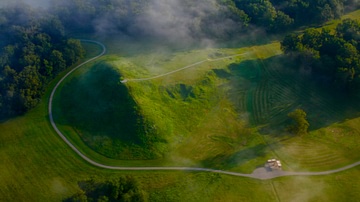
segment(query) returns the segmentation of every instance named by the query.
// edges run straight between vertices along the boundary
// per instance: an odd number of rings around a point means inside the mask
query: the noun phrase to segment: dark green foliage
[[[102,22],[97,22],[100,20],[106,21],[106,25],[103,26],[108,30],[105,31],[113,31],[120,30],[125,33],[127,33],[130,26],[131,20],[135,18],[139,13],[142,13],[147,4],[147,0],[106,0],[102,1],[94,0],[64,0],[62,1],[54,1],[53,12],[58,14],[59,17],[67,29],[74,31],[83,32],[93,32],[98,31],[96,26]]]
[[[250,18],[251,20],[250,22],[256,25],[264,27],[270,29],[270,27],[274,25],[274,22],[277,16],[277,12],[275,8],[269,0],[260,1],[248,0],[236,0],[236,5],[239,9],[244,11]]]
[[[140,202],[147,201],[147,197],[145,191],[141,189],[141,186],[135,178],[128,176],[124,176],[126,177],[122,177],[105,181],[99,181],[94,179],[86,180],[88,181],[79,182],[79,186],[81,190],[70,198],[64,201],[82,202],[93,201],[100,201],[104,202],[107,201],[111,202],[115,201],[126,202]]]
[[[153,36],[152,29],[156,29],[151,24],[158,25],[150,21],[150,25],[144,25],[138,21],[143,21],[147,19],[150,11],[150,17],[152,17],[151,10],[156,9],[161,2],[145,0],[108,0],[104,1],[90,0],[65,0],[63,1],[56,1],[53,9],[56,14],[57,12],[59,17],[68,30],[79,32],[100,32],[104,34],[122,33],[136,38]],[[221,1],[217,1],[218,5],[213,5],[213,3],[205,0],[200,0],[195,2],[190,0],[185,0],[180,3],[169,2],[169,12],[174,12],[173,8],[182,13],[178,18],[187,17],[192,18],[199,23],[186,22],[190,37],[199,38],[204,37],[229,38],[241,31],[247,24],[249,20],[248,15],[236,7],[233,1],[229,0]],[[215,7],[220,10],[210,9],[206,9],[206,15],[202,14],[204,8],[211,8]],[[223,26],[221,30],[218,26],[228,23],[230,21],[232,26]],[[175,24],[171,26],[182,28],[181,25]],[[155,20],[161,23],[163,19]],[[176,3],[177,7],[172,8]],[[182,20],[178,23],[184,23]],[[237,31],[234,27],[238,27]],[[173,14],[178,16],[178,13]],[[153,30],[156,32],[159,30]]]
[[[72,39],[67,39],[64,35],[64,29],[61,23],[55,16],[47,15],[39,17],[36,12],[25,6],[22,10],[20,7],[1,8],[0,13],[0,38],[4,40],[0,44],[0,119],[16,115],[22,114],[37,105],[44,90],[48,82],[67,67],[75,63],[83,56],[84,52],[79,41]]]
[[[314,23],[323,23],[329,20],[339,18],[344,12],[344,6],[357,4],[348,0],[244,0],[227,0],[205,1],[207,0],[195,1],[185,0],[180,3],[176,4],[177,8],[171,8],[182,12],[182,14],[199,22],[195,24],[189,24],[187,28],[191,31],[191,37],[207,37],[228,39],[240,33],[247,33],[253,26],[248,27],[248,24],[263,28],[269,32],[281,32],[291,28]],[[157,1],[141,0],[134,1],[126,0],[109,0],[105,1],[85,0],[66,0],[64,1],[56,1],[53,9],[58,15],[67,29],[78,32],[104,32],[105,29],[107,33],[121,32],[133,36],[141,37],[150,33],[145,33],[149,28],[138,27],[138,21],[146,17],[149,7],[156,5]],[[201,14],[203,8],[211,8],[206,10],[206,15]],[[231,22],[228,26],[218,27]],[[173,4],[169,2],[170,8]],[[230,25],[233,29],[228,29]]]
[[[359,47],[360,35],[360,22],[349,19],[345,19],[336,29],[336,33],[339,38],[343,38],[344,40],[349,42],[353,44],[354,45]]]
[[[314,29],[306,29],[303,34],[292,34],[285,37],[281,44],[283,52],[294,57],[297,64],[293,66],[310,70],[315,79],[328,80],[333,84],[335,88],[352,92],[357,90],[359,88],[360,78],[360,23],[354,20],[347,19],[338,25],[334,34],[333,34],[328,30],[319,31]]]
[[[294,19],[293,19],[288,15],[281,11],[278,11],[277,14],[276,18],[275,18],[273,23],[271,27],[272,31],[277,32],[284,31],[292,27],[294,23]]]
[[[311,23],[322,23],[332,19],[339,18],[344,12],[344,6],[351,5],[355,3],[343,0],[271,0],[234,0],[235,3],[238,9],[242,10],[249,16],[251,25],[252,24],[263,27],[272,32],[282,32],[286,29],[292,28],[294,26],[299,26]]]
[[[289,131],[297,135],[299,135],[306,134],[310,125],[306,118],[306,112],[301,109],[297,109],[292,112],[289,113],[288,116],[294,122],[288,128]]]

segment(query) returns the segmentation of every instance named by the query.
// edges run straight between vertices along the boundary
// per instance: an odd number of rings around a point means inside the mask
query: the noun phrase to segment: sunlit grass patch
[[[136,56],[119,59],[118,61],[114,61],[114,65],[118,67],[122,73],[124,79],[134,79],[149,78],[179,69],[188,66],[192,66],[188,68],[173,74],[167,75],[158,79],[153,79],[155,83],[158,80],[162,80],[166,82],[184,80],[189,82],[200,79],[208,71],[215,68],[226,68],[227,65],[249,59],[258,58],[264,59],[272,56],[281,54],[280,43],[275,42],[270,44],[261,46],[246,47],[237,49],[216,49],[212,48],[182,52],[168,53],[160,52],[156,52],[149,54],[141,54]],[[199,65],[191,65],[201,62]]]

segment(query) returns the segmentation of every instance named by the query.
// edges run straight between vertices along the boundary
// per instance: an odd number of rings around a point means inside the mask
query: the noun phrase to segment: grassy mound
[[[352,162],[356,157],[346,158],[347,153],[340,149],[334,150],[326,141],[317,140],[322,144],[314,145],[311,138],[303,138],[301,144],[297,144],[296,139],[285,132],[288,112],[300,107],[306,110],[313,131],[348,117],[351,104],[339,99],[331,99],[332,92],[313,82],[305,72],[298,72],[291,68],[291,62],[281,56],[278,42],[264,45],[237,49],[208,49],[183,52],[142,54],[131,57],[121,58],[113,56],[107,58],[107,63],[98,63],[93,68],[88,67],[74,74],[61,91],[59,102],[59,125],[72,127],[63,127],[63,131],[71,130],[81,137],[87,146],[99,153],[112,159],[147,159],[159,157],[166,152],[160,163],[168,165],[199,166],[244,172],[251,172],[268,158],[275,157],[283,159],[285,169],[323,170]],[[206,61],[190,68],[162,77],[146,81],[131,81],[132,78],[146,78],[168,72],[197,62]],[[241,55],[217,60],[216,57],[241,54]],[[130,79],[125,85],[119,83],[121,75],[123,79]],[[303,145],[313,145],[306,149]],[[290,141],[282,141],[286,137]],[[74,133],[69,133],[70,139]],[[114,71],[113,66],[119,69]],[[304,148],[308,153],[303,153]]]
[[[206,56],[211,57],[216,53],[225,54],[248,51],[247,55],[236,58],[201,64],[195,67],[160,78],[144,82],[130,82],[126,84],[131,90],[131,94],[142,109],[142,114],[153,123],[168,141],[171,147],[169,155],[178,162],[196,162],[202,166],[228,170],[251,172],[256,166],[261,166],[267,157],[277,157],[283,159],[285,168],[291,170],[325,170],[352,162],[358,158],[353,155],[350,159],[348,154],[357,150],[343,152],[345,148],[335,149],[330,143],[319,138],[316,145],[313,138],[305,137],[299,140],[285,131],[288,119],[287,114],[297,108],[303,108],[307,113],[313,135],[319,128],[326,127],[336,122],[342,121],[349,117],[356,117],[358,109],[352,100],[336,94],[330,89],[323,85],[319,85],[306,71],[299,71],[292,68],[293,62],[279,55],[279,48],[275,43],[262,46],[257,46],[244,49],[208,50],[176,54],[171,58],[160,62],[158,72],[164,68],[174,68],[173,61],[177,61],[177,66],[181,67],[189,64],[186,59],[191,55],[201,61]],[[132,78],[137,78],[155,71],[153,66],[147,68],[144,55],[141,62],[130,59],[114,62],[124,74]]]
[[[212,49],[196,50],[165,55],[155,55],[155,53],[148,55],[139,55],[133,58],[123,58],[115,60],[111,63],[118,67],[124,79],[131,79],[125,85],[130,89],[130,93],[140,108],[143,116],[152,123],[162,137],[165,137],[169,145],[167,160],[176,165],[192,165],[224,169],[229,169],[250,172],[257,166],[261,165],[265,158],[269,157],[268,149],[255,130],[248,128],[248,119],[247,112],[240,112],[236,110],[234,105],[227,94],[229,89],[229,81],[234,73],[227,67],[233,63],[240,63],[257,58],[267,58],[281,53],[278,42],[264,45],[237,49]],[[131,81],[132,78],[146,78],[172,71],[198,62],[206,61],[187,69],[162,77],[146,81]],[[164,58],[153,64],[154,58]],[[231,57],[224,57],[230,55],[238,55]],[[253,68],[249,66],[249,71]],[[220,57],[225,59],[216,59]]]
[[[82,70],[81,74],[75,75],[68,80],[61,89],[58,99],[58,108],[55,112],[56,122],[60,125],[71,125],[86,144],[95,151],[109,158],[122,159],[146,159],[159,157],[160,153],[156,149],[155,145],[158,140],[155,132],[149,130],[140,113],[135,102],[130,96],[127,88],[119,82],[120,74],[106,63],[97,63],[95,66]]]

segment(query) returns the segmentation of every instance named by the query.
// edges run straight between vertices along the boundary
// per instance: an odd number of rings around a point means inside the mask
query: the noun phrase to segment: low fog
[[[210,0],[199,0],[195,1],[189,0],[60,0],[1,0],[0,7],[11,5],[24,6],[27,4],[35,9],[39,9],[36,15],[49,11],[48,13],[55,15],[61,20],[69,33],[82,33],[93,34],[99,37],[120,36],[124,38],[131,38],[136,40],[151,39],[159,40],[165,43],[186,45],[193,44],[208,46],[218,43],[241,41],[249,43],[253,42],[257,42],[266,38],[265,29],[271,29],[267,22],[264,26],[260,22],[256,27],[252,21],[249,25],[243,18],[241,11],[229,7],[232,1]],[[346,5],[344,9],[348,11],[359,8],[360,0],[345,0]]]
[[[18,0],[1,2],[0,6],[15,6],[22,7],[23,4],[28,4],[34,9],[39,9],[38,15],[46,9],[52,14],[58,16],[63,23],[68,32],[74,32],[90,33],[97,37],[118,36],[135,39],[149,39],[160,40],[165,43],[172,44],[190,45],[195,43],[204,46],[211,46],[219,40],[238,37],[239,31],[243,25],[230,17],[232,15],[226,6],[221,5],[215,0],[200,0],[196,1],[186,0],[138,0],[134,1],[126,0],[99,1],[91,0],[81,0],[77,1],[67,0],[60,1],[50,0]]]
[[[213,15],[217,20],[224,8],[219,7],[214,0],[206,0],[208,1],[201,0],[190,3],[186,1],[172,0],[153,0],[145,10],[144,14],[138,16],[134,21],[134,24],[130,27],[138,32],[144,33],[148,35],[165,39],[171,42],[182,43],[191,43],[198,39],[203,43],[209,42],[209,37],[225,37],[229,33],[234,33],[238,25],[230,19],[225,18],[217,21],[215,19],[210,22],[209,20]]]
[[[112,9],[112,12],[100,13],[91,22],[95,32],[99,36],[105,36],[111,34],[139,38],[148,38],[157,39],[170,44],[176,44],[189,45],[194,43],[205,46],[211,46],[216,39],[228,38],[234,36],[242,25],[229,18],[221,15],[227,12],[225,7],[220,5],[214,0],[185,1],[173,0],[150,0],[150,1],[134,3],[126,9],[121,6]]]

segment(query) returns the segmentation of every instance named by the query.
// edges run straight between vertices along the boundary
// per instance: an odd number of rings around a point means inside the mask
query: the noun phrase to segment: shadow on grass
[[[205,159],[201,163],[203,167],[210,168],[228,170],[238,167],[246,163],[251,160],[261,157],[264,157],[267,153],[267,149],[269,149],[268,145],[264,144],[259,144],[252,147],[248,147],[244,149],[238,151],[234,153],[224,154],[219,155]]]
[[[138,111],[136,103],[130,95],[126,86],[120,83],[120,74],[110,66],[105,63],[99,63],[79,76],[73,77],[64,84],[59,93],[58,100],[56,104],[58,108],[54,108],[54,118],[58,125],[62,125],[71,126],[87,145],[94,150],[110,158],[131,159],[144,159],[151,158],[152,152],[150,146],[155,138],[149,136],[153,135],[145,131],[146,125],[143,118]]]
[[[0,117],[0,124],[4,123],[10,120],[19,116],[21,115],[16,115],[18,116],[14,115],[4,115]]]
[[[102,179],[98,179],[92,178],[88,180],[78,181],[78,187],[82,190],[75,194],[63,200],[64,202],[81,201],[145,201],[146,197],[145,192],[142,188],[138,181],[134,178],[130,176],[122,176],[118,178],[112,178],[105,181]]]
[[[315,130],[329,125],[336,122],[341,122],[347,119],[358,117],[360,111],[359,100],[345,91],[335,89],[331,81],[323,76],[315,75],[309,69],[299,68],[296,63],[285,56],[277,56],[264,60],[249,60],[236,64],[232,64],[228,67],[229,72],[218,71],[220,70],[213,71],[221,78],[225,78],[229,80],[229,88],[228,95],[234,104],[239,113],[250,113],[249,123],[254,126],[264,125],[260,131],[265,134],[279,134],[284,132],[289,120],[287,116],[288,113],[298,108],[303,109],[307,114],[307,118],[310,124],[310,130]]]
[[[137,129],[138,124],[141,124],[141,118],[137,113],[135,101],[130,97],[127,88],[119,83],[120,74],[109,66],[102,64],[98,64],[83,75],[71,79],[63,88],[60,93],[61,98],[60,106],[62,110],[63,119],[57,120],[62,124],[70,124],[77,129],[91,133],[98,134],[103,134],[107,136],[136,144],[141,144],[141,137],[139,137]]]

